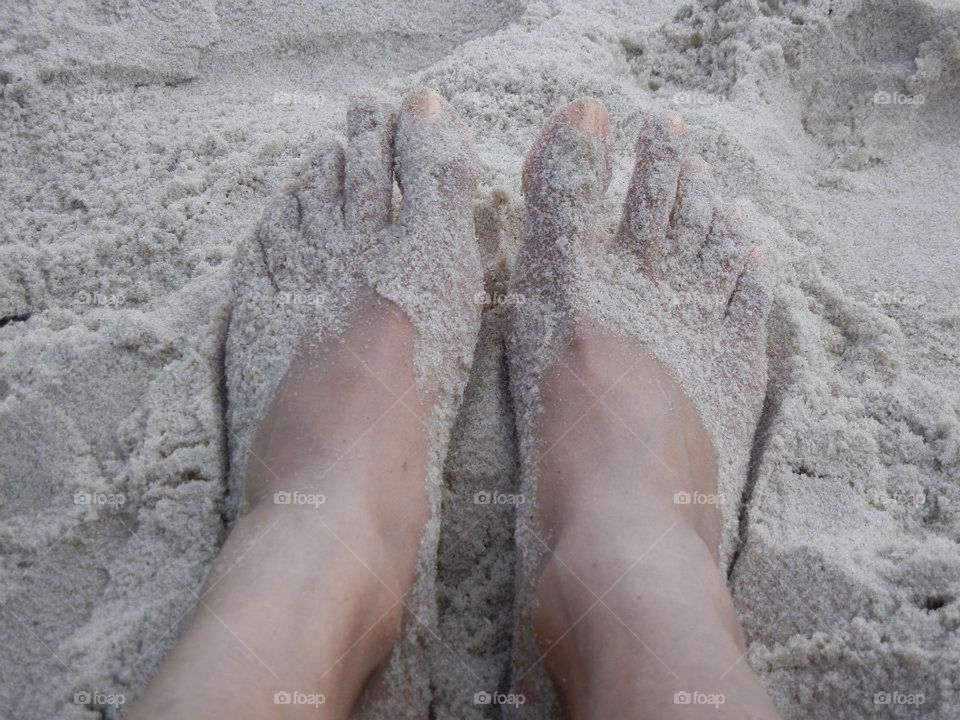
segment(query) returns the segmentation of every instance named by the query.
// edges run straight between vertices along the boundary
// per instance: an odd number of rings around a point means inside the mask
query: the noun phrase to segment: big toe
[[[523,190],[528,205],[541,212],[583,222],[602,201],[611,177],[612,144],[607,109],[596,100],[584,99],[572,102],[552,115],[545,123],[526,158],[523,169]]]
[[[477,162],[465,127],[454,109],[436,92],[424,89],[415,91],[406,96],[401,106],[397,123],[395,147],[395,171],[402,193],[400,221],[405,225],[436,224],[446,226],[469,222],[472,218],[472,206],[477,176]]]
[[[524,164],[522,182],[525,199],[525,213],[523,241],[517,262],[521,281],[536,286],[539,292],[565,292],[571,285],[576,248],[584,245],[593,233],[600,214],[600,208],[611,176],[612,146],[607,109],[595,100],[577,100],[559,110],[547,120],[532,147]]]

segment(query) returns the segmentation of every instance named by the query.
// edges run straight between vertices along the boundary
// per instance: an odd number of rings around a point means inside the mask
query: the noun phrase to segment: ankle
[[[537,585],[533,625],[540,652],[546,654],[544,662],[555,682],[580,698],[591,697],[591,687],[610,687],[609,679],[621,671],[605,659],[639,656],[640,664],[633,667],[656,673],[663,672],[663,666],[654,653],[644,649],[644,643],[654,646],[659,627],[701,627],[714,647],[740,651],[742,640],[738,622],[712,552],[692,527],[676,522],[649,532],[642,541],[601,530],[588,535],[582,533],[561,535],[544,567]]]
[[[567,464],[553,459],[543,465],[537,496],[537,513],[553,549],[564,546],[577,553],[596,551],[599,557],[607,557],[611,548],[622,547],[630,559],[667,536],[689,538],[683,543],[707,547],[716,563],[723,523],[715,477],[694,482],[672,473],[663,465],[655,461],[627,464],[607,458],[591,468],[581,467],[576,459]]]
[[[660,516],[691,525],[710,547],[719,547],[722,524],[717,487],[718,471],[713,443],[695,406],[665,367],[641,347],[614,337],[588,323],[580,323],[563,357],[545,376],[541,391],[544,410],[539,431],[545,451],[540,464],[538,507],[545,528],[555,531],[573,522],[617,529],[616,535],[627,536],[637,528],[647,527]]]
[[[410,603],[409,592],[416,579],[416,563],[421,538],[414,529],[405,540],[385,536],[380,522],[369,512],[320,506],[263,503],[239,520],[232,534],[247,539],[244,546],[257,548],[257,557],[270,565],[259,570],[256,578],[271,585],[272,602],[305,636],[323,638],[315,647],[313,670],[334,679],[354,669],[339,667],[337,660],[348,650],[354,658],[372,658],[375,664],[385,659],[399,635],[405,606]],[[225,558],[223,576],[232,577],[240,569],[246,569],[245,555],[238,559]],[[318,619],[338,617],[335,626],[317,626]],[[219,584],[217,567],[209,582],[214,586]],[[322,556],[312,551],[314,547],[326,547]]]
[[[426,489],[422,480],[404,495],[391,499],[389,493],[375,491],[376,481],[370,481],[371,488],[364,487],[365,480],[353,482],[341,478],[331,482],[327,493],[318,493],[315,488],[294,489],[296,483],[278,482],[278,490],[260,499],[240,521],[264,529],[271,528],[271,534],[280,536],[282,542],[302,560],[305,568],[315,565],[322,568],[329,562],[329,558],[312,556],[309,551],[310,545],[322,540],[326,546],[332,539],[334,549],[355,569],[358,576],[380,578],[389,589],[398,594],[408,590],[430,512]]]

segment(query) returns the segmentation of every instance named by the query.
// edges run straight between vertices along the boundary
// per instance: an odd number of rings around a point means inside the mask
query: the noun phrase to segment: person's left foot
[[[743,651],[739,626],[716,564],[730,550],[739,499],[766,382],[765,325],[768,300],[758,251],[748,247],[735,223],[717,207],[705,162],[681,156],[682,121],[648,121],[637,144],[637,160],[619,231],[604,241],[600,236],[600,210],[610,175],[611,142],[605,107],[593,101],[577,101],[549,118],[524,164],[525,226],[512,292],[525,299],[514,308],[508,351],[520,439],[524,505],[518,519],[517,542],[521,554],[515,680],[546,716],[553,701],[543,667],[563,691],[572,717],[675,716],[668,708],[680,677],[707,692],[711,683],[740,694],[730,712],[756,709],[771,718],[769,703],[755,679],[744,667],[723,679],[725,658],[733,662]],[[714,654],[710,660],[676,651],[677,643]],[[632,690],[610,693],[620,680]]]

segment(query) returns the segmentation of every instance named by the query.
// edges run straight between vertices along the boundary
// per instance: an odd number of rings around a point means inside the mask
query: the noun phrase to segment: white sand
[[[227,313],[229,261],[270,197],[295,170],[302,151],[332,127],[341,132],[348,93],[374,88],[394,96],[423,83],[447,96],[473,131],[482,165],[479,228],[487,245],[503,242],[491,272],[513,255],[520,164],[542,121],[561,103],[593,95],[608,105],[616,140],[610,203],[619,204],[628,178],[639,109],[681,111],[726,194],[747,206],[776,271],[770,409],[730,581],[750,642],[750,658],[786,718],[956,717],[960,715],[960,383],[960,237],[960,11],[947,1],[745,0],[679,12],[671,0],[642,3],[430,3],[409,11],[387,2],[293,5],[288,15],[269,4],[49,2],[0,6],[0,316],[34,313],[0,329],[0,712],[16,718],[96,717],[73,699],[77,691],[137,695],[174,640],[174,623],[188,610],[225,530],[227,473],[222,408],[222,345]],[[446,644],[436,657],[437,718],[495,717],[495,708],[473,704],[475,692],[495,689],[504,677],[511,643],[512,504],[475,505],[475,492],[514,490],[517,457],[496,316],[490,316],[447,464],[439,584],[440,622]],[[921,705],[877,705],[875,693],[923,694]],[[75,503],[77,492],[118,500],[123,506]],[[488,200],[501,187],[509,204]]]

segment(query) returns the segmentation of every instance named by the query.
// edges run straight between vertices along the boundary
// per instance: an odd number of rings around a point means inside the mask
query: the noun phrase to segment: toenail
[[[691,174],[698,176],[710,176],[712,173],[712,168],[701,156],[695,156],[685,159],[683,162],[684,169]]]
[[[404,101],[404,109],[419,115],[425,119],[431,121],[435,120],[441,115],[444,105],[444,100],[439,94],[432,90],[427,89],[411,92]]]
[[[607,108],[601,103],[595,100],[588,99],[575,101],[568,106],[570,124],[585,133],[592,134],[598,137],[604,137],[609,134],[609,120]]]

